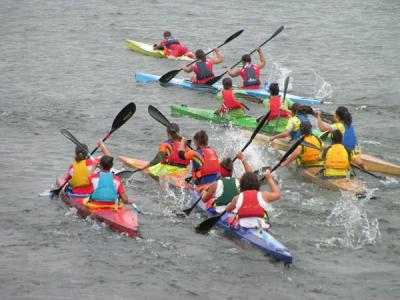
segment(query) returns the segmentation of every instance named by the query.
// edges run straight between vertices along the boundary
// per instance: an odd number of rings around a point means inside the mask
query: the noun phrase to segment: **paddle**
[[[281,32],[284,28],[284,26],[280,26],[282,27],[279,27],[273,35],[272,35],[258,47],[249,53],[249,55],[253,54],[257,49],[257,48],[261,48],[263,46],[268,42],[271,40]],[[228,71],[226,71],[220,75],[213,78],[209,80],[204,84],[208,85],[212,85],[219,81]],[[239,61],[230,67],[233,68],[237,66],[237,65],[241,63],[241,60]]]
[[[377,175],[373,173],[368,171],[361,168],[356,165],[352,164],[351,166],[354,168],[355,168],[371,176],[380,180],[383,180],[384,181],[388,179],[384,176]]]
[[[289,81],[289,77],[290,76],[286,77],[284,84],[284,94],[281,107],[283,107],[285,103],[287,90],[288,89]],[[281,113],[281,109],[279,109],[277,118],[276,119],[276,123],[272,134],[274,135],[278,126],[280,115]]]
[[[179,72],[183,70],[183,68],[179,68],[181,69],[176,69],[168,72],[163,75],[159,78],[159,82],[163,84],[165,84],[172,80]],[[244,30],[239,30],[224,41],[221,45],[217,46],[217,48],[220,48],[231,41],[238,37]],[[197,62],[199,60],[197,59],[192,62],[186,65],[186,67],[187,67]],[[207,55],[213,52],[214,50],[214,49],[204,54]]]
[[[217,216],[212,217],[206,220],[199,224],[196,228],[196,232],[199,233],[204,234],[208,233],[211,229],[211,228],[215,226],[222,217],[223,216],[227,213],[226,209],[223,213]],[[275,171],[290,155],[301,143],[305,137],[305,135],[303,135],[292,145],[284,155],[280,161],[271,169],[271,172]],[[261,181],[266,178],[264,177],[259,181]]]
[[[236,93],[235,96],[236,98],[241,99],[248,100],[246,101],[253,102],[258,103],[258,104],[263,102],[264,100],[263,98],[256,96],[248,94],[246,94]],[[252,100],[254,101],[251,101]]]

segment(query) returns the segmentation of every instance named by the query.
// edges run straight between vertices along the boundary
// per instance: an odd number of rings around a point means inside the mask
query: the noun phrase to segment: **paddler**
[[[211,183],[219,179],[220,175],[220,165],[217,153],[214,149],[208,146],[208,137],[207,133],[203,129],[194,135],[194,143],[197,149],[193,150],[185,150],[185,146],[187,142],[186,138],[182,138],[181,144],[179,150],[178,155],[181,159],[186,160],[192,161],[192,179],[195,185],[199,186]]]
[[[267,119],[271,120],[279,118],[277,117],[284,118],[290,118],[291,114],[288,107],[291,102],[286,100],[283,104],[281,98],[279,95],[279,87],[278,83],[271,83],[269,87],[270,98],[269,101],[265,101],[263,102],[265,106],[266,110],[266,112],[270,112],[269,118]]]
[[[328,179],[333,178],[346,178],[348,174],[348,171],[350,167],[350,162],[349,155],[347,150],[342,143],[342,139],[343,137],[341,131],[335,129],[332,133],[332,143],[329,147],[324,150],[322,157],[324,161],[324,170],[323,176]]]
[[[100,148],[104,154],[101,158],[99,163],[95,161],[89,173],[89,178],[93,187],[93,192],[91,196],[91,201],[113,204],[119,197],[123,203],[129,204],[133,204],[134,202],[128,199],[123,186],[120,178],[112,173],[111,169],[113,166],[113,158],[110,154],[109,150],[105,147],[104,143],[100,140],[98,144]],[[100,172],[95,174],[94,173],[99,164],[100,168]]]
[[[317,122],[319,130],[324,131],[328,131],[332,133],[335,130],[339,130],[343,137],[343,144],[349,153],[350,160],[362,169],[367,170],[360,156],[361,154],[359,149],[358,151],[357,139],[355,131],[352,125],[352,116],[346,107],[342,106],[339,106],[336,111],[333,117],[335,124],[329,124],[321,120],[321,112],[317,112]]]
[[[226,206],[226,211],[230,212],[234,211],[236,214],[236,220],[238,220],[238,224],[243,227],[250,228],[260,227],[265,228],[269,228],[267,210],[267,203],[275,201],[280,199],[280,192],[279,188],[273,179],[272,174],[268,169],[264,175],[267,182],[271,189],[271,192],[265,191],[260,193],[260,183],[257,175],[252,172],[247,172],[240,178],[240,194],[234,197],[232,201]],[[235,221],[230,224],[235,225]]]
[[[223,62],[223,57],[220,52],[219,48],[215,48],[214,50],[216,54],[216,58],[207,58],[203,50],[199,49],[195,52],[195,57],[198,61],[192,65],[183,67],[184,72],[189,73],[194,72],[195,76],[190,80],[194,83],[203,84],[209,80],[215,77],[213,70],[213,64],[219,64]]]
[[[176,59],[176,58],[184,55],[191,58],[195,58],[192,52],[182,44],[176,38],[172,36],[170,31],[165,31],[163,34],[164,39],[158,44],[153,45],[153,49],[156,50],[164,50],[164,54],[166,55],[168,59]]]
[[[259,56],[259,64],[251,64],[251,56],[248,54],[243,55],[241,59],[242,64],[242,68],[232,69],[229,66],[227,70],[230,77],[235,77],[241,76],[244,81],[240,84],[240,88],[247,89],[260,89],[261,85],[260,75],[260,71],[266,64],[265,57],[260,47],[256,49]]]
[[[299,145],[295,151],[289,156],[287,160],[282,163],[282,166],[286,166],[295,160],[298,166],[303,168],[314,167],[322,167],[324,163],[323,164],[322,157],[322,152],[324,148],[324,144],[321,139],[313,135],[312,134],[312,126],[310,122],[302,122],[300,125],[300,135],[305,135],[304,142],[308,143],[314,146],[315,148],[304,145]]]
[[[217,95],[217,99],[223,102],[216,112],[218,115],[222,116],[227,115],[231,117],[245,117],[244,109],[244,105],[235,98],[235,94],[232,88],[232,80],[229,78],[224,78],[222,82],[223,84],[223,88]]]
[[[203,192],[202,197],[202,201],[206,203],[212,199],[213,199],[212,203],[207,204],[210,208],[211,206],[215,207],[217,211],[223,211],[226,205],[232,201],[233,197],[239,194],[239,189],[240,183],[238,179],[233,176],[233,160],[230,158],[226,158],[220,162],[220,173],[221,177],[218,181],[214,182]],[[245,172],[253,172],[250,166],[246,160],[242,152],[238,152],[235,157],[242,162]]]
[[[274,141],[276,139],[281,139],[285,138],[289,136],[292,141],[298,139],[300,136],[300,125],[302,122],[306,122],[310,123],[310,121],[305,113],[303,112],[302,107],[299,103],[293,103],[292,108],[291,106],[292,115],[289,119],[284,132],[274,135],[270,138],[270,142]]]
[[[178,173],[182,172],[187,171],[187,167],[190,163],[190,161],[186,159],[182,159],[178,156],[178,152],[181,144],[180,130],[179,126],[175,123],[171,123],[171,127],[166,129],[167,139],[160,145],[159,150],[157,154],[154,158],[149,164],[149,171],[150,175],[157,177],[170,174]],[[185,151],[190,150],[185,144]]]

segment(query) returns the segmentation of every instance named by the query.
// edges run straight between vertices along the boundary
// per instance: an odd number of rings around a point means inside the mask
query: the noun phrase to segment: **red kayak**
[[[115,205],[102,204],[98,202],[94,203],[88,203],[88,195],[67,194],[62,190],[61,196],[63,201],[69,206],[76,208],[79,215],[85,218],[88,216],[98,221],[103,222],[108,225],[111,229],[125,233],[130,237],[138,237],[138,218],[137,213],[125,207],[121,203],[117,210],[115,209]],[[57,183],[59,187],[64,183],[64,179],[60,178],[57,178]]]

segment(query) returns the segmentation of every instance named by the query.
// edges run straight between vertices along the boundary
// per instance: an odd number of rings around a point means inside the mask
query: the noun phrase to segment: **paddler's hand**
[[[267,169],[265,173],[264,174],[265,177],[267,181],[273,180],[272,173],[270,169]]]
[[[272,136],[269,140],[270,144],[271,143],[277,138],[274,136]]]
[[[240,151],[236,153],[236,158],[242,161],[244,160],[244,155],[242,151]]]
[[[259,47],[257,47],[256,50],[259,54],[261,50],[261,48]]]
[[[133,201],[128,199],[125,203],[124,201],[125,204],[130,205],[136,203]]]
[[[321,112],[320,111],[316,111],[316,117],[317,119],[321,119]]]

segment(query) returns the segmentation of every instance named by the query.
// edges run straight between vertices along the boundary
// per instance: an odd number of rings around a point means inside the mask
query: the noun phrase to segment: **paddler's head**
[[[337,122],[341,122],[349,126],[352,124],[352,116],[346,107],[342,106],[339,106],[336,111],[335,113],[335,117]]]
[[[85,150],[84,150],[77,146],[75,149],[75,159],[78,163],[79,162],[86,159],[88,150],[88,146],[86,144],[82,144],[82,145]]]
[[[223,82],[223,87],[225,90],[229,90],[232,89],[232,79],[228,77],[227,77],[223,79],[222,84]]]
[[[298,110],[300,106],[300,104],[298,103],[293,103],[292,107],[291,108],[292,114],[293,116],[298,114]]]
[[[171,37],[171,32],[170,31],[166,31],[163,33],[163,37],[167,39],[167,38]]]
[[[270,96],[278,96],[279,94],[279,87],[278,83],[275,82],[270,84],[269,89]]]
[[[102,170],[106,171],[110,171],[113,166],[113,157],[111,156],[105,155],[104,154],[100,160],[100,166]]]
[[[300,134],[303,135],[311,135],[312,131],[312,127],[311,123],[306,121],[307,122],[301,122],[300,127]]]
[[[260,188],[260,183],[258,178],[256,174],[253,173],[255,172],[247,172],[241,177],[240,182],[240,188],[241,192],[243,192],[249,190],[257,190],[257,192]]]
[[[175,140],[179,140],[180,138],[179,134],[180,130],[179,126],[175,123],[171,123],[171,127],[167,128],[167,133],[168,139]]]
[[[203,50],[199,49],[195,52],[196,59],[203,61],[203,62],[206,61],[206,56]]]
[[[242,56],[241,61],[243,65],[244,66],[251,63],[251,56],[248,54],[246,54]]]
[[[342,142],[343,137],[341,132],[339,130],[335,130],[331,133],[332,139],[332,144],[341,144]]]
[[[220,164],[220,173],[222,177],[231,177],[233,173],[233,163],[232,159],[228,157],[228,158],[223,159]]]
[[[203,148],[208,146],[208,137],[207,133],[203,130],[202,130],[198,132],[194,135],[194,142],[197,148]]]

